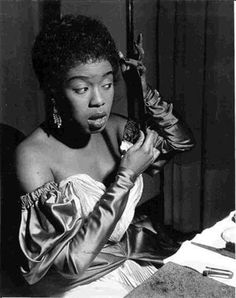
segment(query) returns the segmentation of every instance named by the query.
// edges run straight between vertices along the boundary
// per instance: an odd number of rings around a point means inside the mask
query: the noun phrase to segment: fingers
[[[130,69],[130,65],[132,64],[128,65],[126,58],[125,60],[125,57],[121,51],[119,51],[118,55],[119,53],[120,63],[121,71],[124,73]]]
[[[157,149],[155,147],[156,141],[157,143],[158,134],[154,131],[148,128],[146,136],[144,134],[141,130],[140,132],[140,136],[136,143],[129,149],[132,150],[137,150],[141,149],[152,156],[153,161],[160,155],[160,151]]]
[[[141,61],[129,58],[130,59],[125,59],[123,53],[122,55],[121,51],[119,55],[121,59],[121,68],[122,72],[124,72],[130,69],[130,67],[132,67],[136,68],[140,76],[141,76],[146,72],[146,68]]]
[[[144,172],[158,157],[160,153],[154,146],[158,135],[155,131],[149,129],[148,128],[146,138],[142,131],[140,131],[140,136],[136,143],[131,147],[128,149],[126,153],[122,157],[120,166],[126,168],[130,169],[137,175],[138,175]]]
[[[119,57],[121,60],[125,60],[125,57],[121,51],[118,52]]]
[[[126,68],[127,67],[131,66],[136,68],[140,76],[143,76],[141,75],[145,74],[146,70],[146,68],[142,62],[137,60],[131,59],[127,59],[129,60],[125,60],[126,66],[127,64]]]
[[[129,64],[129,60],[125,58],[124,54],[120,51],[118,53],[119,55],[121,68],[122,72],[124,72],[128,70],[129,70],[130,66],[131,65],[137,67],[137,62],[135,66],[135,61],[137,60],[131,59],[134,60],[130,63]]]
[[[143,131],[140,131],[140,135],[138,140],[136,142],[130,149],[135,150],[139,149],[142,145],[145,139],[145,135],[144,135]]]
[[[143,41],[143,37],[142,33],[140,33],[137,38],[137,42],[134,42],[135,48],[135,49],[137,53],[138,58],[136,58],[140,61],[142,61],[144,57]]]
[[[143,47],[143,34],[141,33],[139,33],[137,39],[137,44],[141,47]]]
[[[144,57],[143,41],[143,37],[142,33],[140,33],[137,38],[137,42],[134,42],[135,50],[135,57],[137,57],[137,59],[129,59],[125,58],[125,57],[121,51],[119,51],[120,63],[121,61],[121,67],[122,71],[125,71],[129,69],[129,66],[133,66],[137,68],[142,66],[143,67],[142,61]],[[143,70],[142,72],[144,72]]]
[[[154,148],[153,149],[153,153],[154,161],[157,159],[160,154],[160,151],[158,149]]]
[[[139,61],[131,58],[129,58],[125,60],[125,63],[129,65],[131,65],[137,67],[141,64],[143,64]]]
[[[147,129],[147,136],[142,146],[143,150],[144,150],[152,157],[150,165],[151,164],[157,159],[160,154],[160,151],[154,147],[156,143],[158,138],[158,134],[154,131],[149,129]]]
[[[130,149],[135,150],[139,149],[142,145],[142,148],[146,151],[152,150],[154,148],[157,141],[158,135],[155,131],[148,128],[147,127],[147,132],[146,137],[143,132],[143,131],[140,130],[140,134],[139,138],[136,142]]]
[[[135,149],[139,149],[141,150],[146,154],[144,155],[149,156],[149,161],[147,161],[146,166],[150,165],[157,159],[160,154],[160,151],[154,147],[156,143],[158,138],[158,134],[155,131],[148,128],[147,131],[146,137],[143,141],[140,147]]]
[[[147,129],[147,134],[144,142],[143,143],[143,149],[149,151],[147,150],[152,150],[152,148],[154,148],[157,141],[158,134],[155,131],[148,128]]]
[[[120,51],[118,53],[120,60],[121,63],[131,64],[135,66],[136,66],[141,62],[135,59],[129,58],[125,58],[124,54]]]

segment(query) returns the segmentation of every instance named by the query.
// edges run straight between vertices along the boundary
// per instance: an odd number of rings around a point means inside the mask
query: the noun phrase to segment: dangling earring
[[[56,107],[55,101],[53,97],[51,100],[52,100],[53,108],[53,120],[55,125],[59,130],[62,125],[62,121],[61,116],[60,116]]]

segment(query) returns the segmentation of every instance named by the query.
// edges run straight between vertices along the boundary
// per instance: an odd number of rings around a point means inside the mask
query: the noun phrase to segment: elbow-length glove
[[[149,87],[146,95],[144,99],[146,112],[145,121],[145,126],[150,128],[156,131],[158,135],[156,144],[155,146],[161,153],[157,160],[149,167],[148,172],[153,175],[159,172],[160,170],[169,158],[168,153],[172,154],[178,152],[178,151],[182,152],[190,149],[194,146],[194,142],[193,137],[191,132],[184,122],[174,115],[173,110],[173,104],[162,100],[159,94],[156,90],[153,90]],[[139,136],[140,130],[140,126],[136,121],[132,120],[128,120],[124,131],[123,140],[131,143],[135,143]]]
[[[33,284],[39,281],[53,265],[59,272],[68,277],[82,277],[84,273],[107,242],[123,212],[127,202],[130,189],[134,186],[135,174],[130,170],[121,168],[118,172],[115,182],[110,186],[87,218],[82,217],[78,204],[64,196],[55,182],[49,182],[42,187],[31,193],[21,197],[22,205],[22,216],[19,234],[19,239],[21,248],[27,259],[27,267],[22,269],[22,274],[29,284]]]
[[[162,100],[158,92],[149,88],[144,100],[147,112],[149,116],[147,120],[147,126],[151,126],[152,129],[156,130],[159,135],[156,147],[160,152],[164,154],[168,153],[173,150],[179,151],[183,151],[188,150],[193,147],[194,144],[192,135],[190,131],[184,123],[174,115],[173,110],[173,104]]]
[[[145,119],[145,126],[150,128],[156,131],[158,135],[157,140],[155,147],[163,154],[169,153],[173,151],[185,151],[190,149],[194,146],[194,142],[192,134],[189,129],[184,122],[174,115],[173,110],[173,104],[162,100],[158,92],[149,88],[148,92],[144,99],[146,112]],[[139,136],[140,131],[140,127],[138,123],[131,119],[127,121],[124,131],[123,141],[127,141],[131,143],[135,143]]]

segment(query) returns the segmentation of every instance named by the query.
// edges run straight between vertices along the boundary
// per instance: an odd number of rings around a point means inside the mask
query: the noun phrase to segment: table
[[[156,297],[161,298],[176,298],[180,297],[193,298],[212,298],[210,297],[219,298],[235,298],[235,288],[224,284],[207,277],[201,276],[203,275],[192,269],[176,264],[172,262],[169,262],[160,269],[154,275],[132,291],[125,298],[152,298]]]

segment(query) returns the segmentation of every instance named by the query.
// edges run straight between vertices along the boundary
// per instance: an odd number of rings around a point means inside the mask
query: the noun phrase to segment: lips
[[[101,112],[103,113],[96,113],[91,115],[88,119],[88,123],[90,127],[91,130],[96,130],[101,128],[106,124],[107,116],[105,112]]]
[[[98,113],[92,114],[89,118],[89,120],[96,120],[100,118],[102,118],[107,115],[106,114],[105,112],[100,112],[102,113]]]

